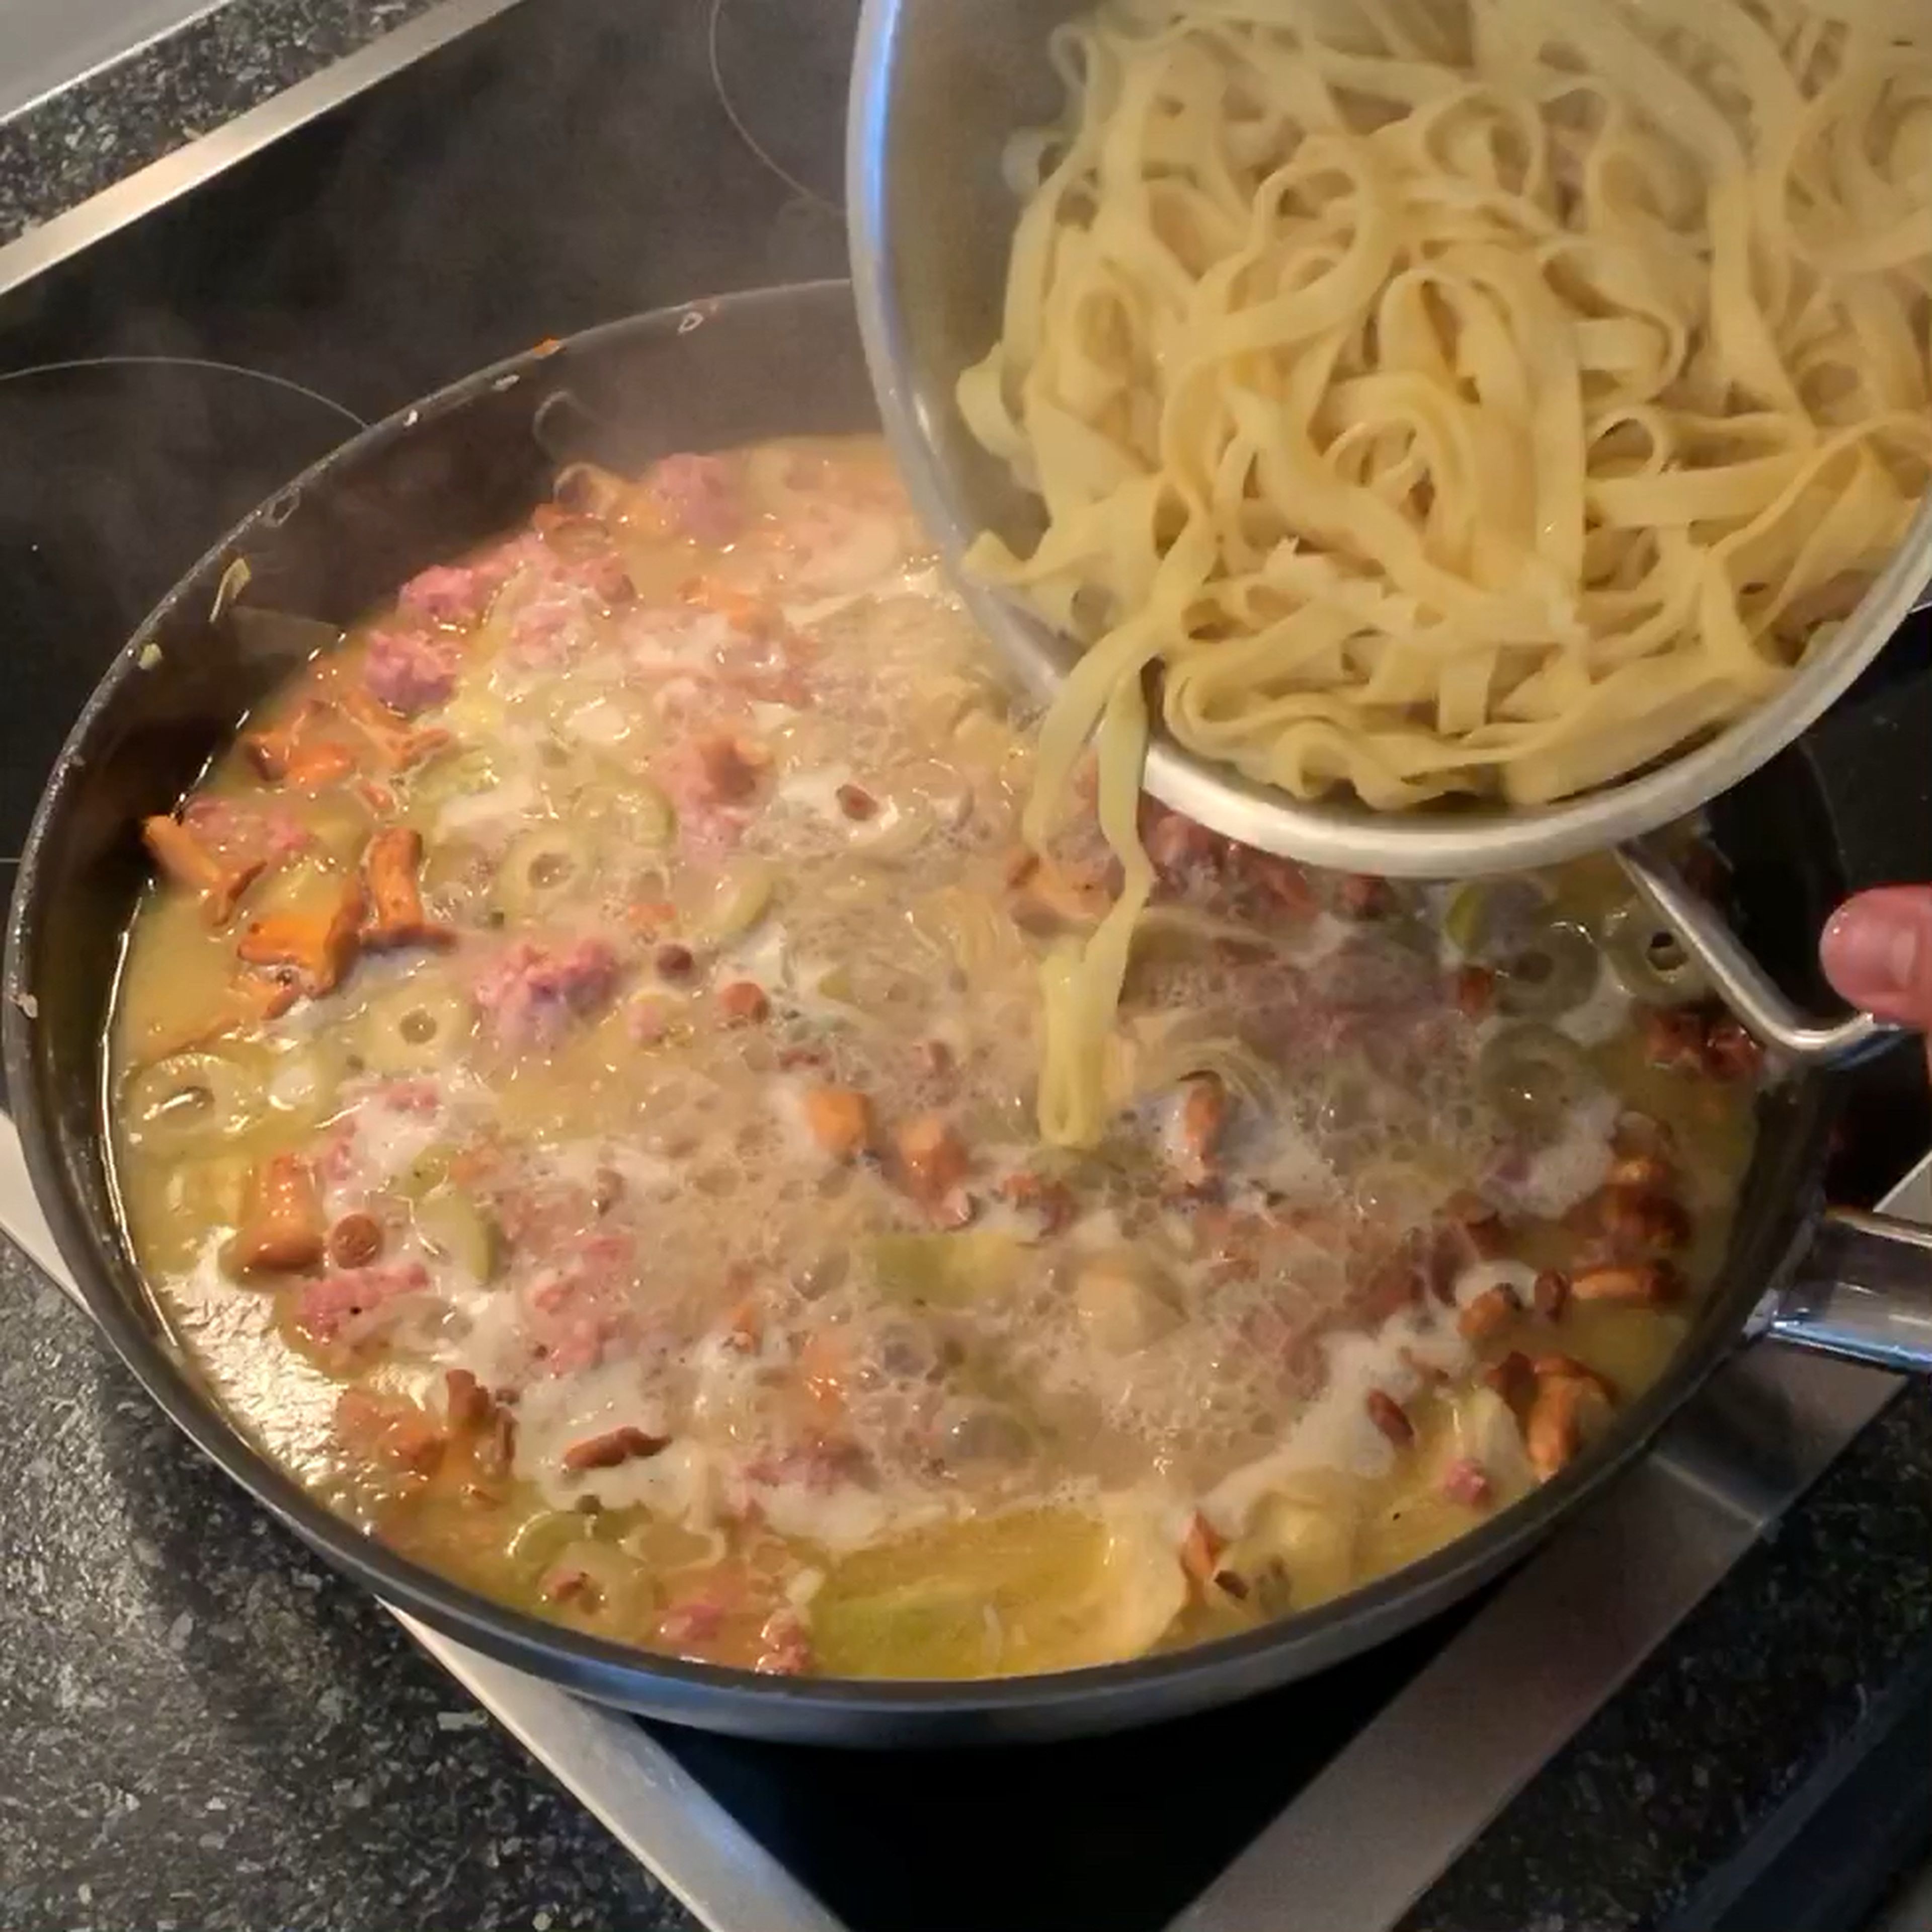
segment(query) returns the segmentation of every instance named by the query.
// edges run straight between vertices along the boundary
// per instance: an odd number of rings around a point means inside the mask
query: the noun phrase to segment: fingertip
[[[1834,988],[1854,1006],[1916,1028],[1932,1025],[1932,887],[1887,887],[1858,895],[1838,909],[1826,925],[1820,946],[1821,964]]]

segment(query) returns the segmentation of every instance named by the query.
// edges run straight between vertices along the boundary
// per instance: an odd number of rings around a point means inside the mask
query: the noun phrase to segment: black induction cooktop
[[[92,680],[147,610],[242,512],[357,427],[476,367],[536,341],[636,310],[727,290],[844,272],[838,189],[845,63],[856,0],[545,0],[516,7],[0,297],[0,617],[10,687],[0,707],[0,857],[16,854],[41,780]],[[883,1758],[664,1733],[666,1745],[857,1932],[1160,1928],[1430,1658],[1466,1610],[1316,1680],[1232,1711],[1121,1738],[989,1753]],[[1902,642],[1777,781],[1815,788],[1819,836],[1837,843],[1854,883],[1932,874],[1932,628]],[[1903,1055],[1864,1076],[1838,1180],[1851,1198],[1871,1199],[1932,1141],[1922,1071]]]
[[[843,274],[845,248],[836,199],[845,56],[856,16],[856,0],[548,1],[514,9],[0,298],[0,620],[11,688],[0,721],[0,855],[16,854],[41,780],[69,722],[107,658],[172,581],[254,502],[357,428],[488,362],[595,322],[703,294]]]

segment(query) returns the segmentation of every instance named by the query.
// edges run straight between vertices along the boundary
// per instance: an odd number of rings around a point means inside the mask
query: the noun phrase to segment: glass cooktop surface
[[[241,513],[355,429],[476,367],[551,335],[702,293],[843,273],[844,233],[838,208],[845,59],[858,10],[852,0],[550,0],[510,10],[0,296],[0,598],[11,686],[0,716],[0,855],[11,862],[60,740],[97,675],[148,608]],[[756,1745],[664,1730],[656,1740],[854,1931],[1164,1927],[1468,1622],[1468,1606],[1350,1664],[1237,1708],[1125,1737],[993,1752],[876,1756]],[[1932,874],[1932,796],[1918,813],[1827,727],[1808,766],[1856,880]],[[1919,1074],[1893,1064],[1870,1073],[1840,1161],[1841,1192],[1874,1199],[1932,1138]],[[1921,627],[1862,691],[1910,744],[1932,742],[1932,629]]]

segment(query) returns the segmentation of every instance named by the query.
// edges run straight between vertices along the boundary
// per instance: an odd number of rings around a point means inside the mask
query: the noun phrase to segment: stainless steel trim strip
[[[846,1929],[752,1834],[635,1721],[622,1714],[588,1704],[543,1682],[472,1652],[394,1612],[405,1629],[610,1830],[621,1845],[658,1878],[710,1932],[846,1932]]]
[[[8,19],[9,70],[0,81],[0,127],[17,121],[69,89],[92,82],[109,68],[136,58],[159,43],[202,21],[226,3],[224,0],[82,0],[80,8],[16,0]]]
[[[1776,1340],[1893,1370],[1932,1372],[1932,1232],[1888,1216],[1842,1208],[1832,1210],[1770,1310],[1767,1331]]]
[[[407,1633],[595,1815],[628,1853],[654,1874],[712,1932],[846,1932],[810,1893],[631,1717],[581,1701],[553,1685],[483,1657],[408,1617],[392,1611]],[[58,1288],[80,1304],[74,1283],[35,1200],[14,1122],[0,1114],[0,1226]]]
[[[0,1112],[0,1228],[76,1306],[83,1305],[34,1194],[17,1130],[10,1116]]]
[[[502,12],[520,0],[446,0],[438,6],[281,92],[219,129],[199,138],[0,247],[0,296],[106,237]]]
[[[1719,1375],[1666,1434],[1655,1451],[1552,1540],[1174,1922],[1178,1932],[1387,1932],[1616,1690],[1895,1392],[1897,1376],[1756,1342]],[[1888,1196],[1886,1209],[1906,1218],[1932,1222],[1932,1160],[1927,1161]]]
[[[1606,1508],[1592,1511],[1588,1541],[1574,1532],[1552,1543],[1247,1849],[1176,1922],[1178,1932],[1386,1932],[1621,1682],[1642,1654],[1749,1545],[1753,1531],[1645,1464],[1618,1483]],[[1612,1562],[1616,1583],[1606,1594],[1604,1569]]]

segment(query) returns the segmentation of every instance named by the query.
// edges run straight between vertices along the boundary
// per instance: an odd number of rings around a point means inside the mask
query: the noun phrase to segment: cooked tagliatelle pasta
[[[969,561],[1090,646],[1047,722],[1033,830],[1043,836],[1081,747],[1100,734],[1105,816],[1126,856],[1145,726],[1140,678],[1154,665],[1167,724],[1186,746],[1304,800],[1343,788],[1386,810],[1458,794],[1547,802],[1620,778],[1762,702],[1826,636],[1906,532],[1932,463],[1926,353],[1932,271],[1932,10],[1882,0],[1709,0],[1693,8],[1598,0],[1120,0],[1052,40],[1070,104],[1064,126],[1017,142],[1011,161],[1027,197],[1012,246],[1000,340],[958,390],[970,430],[1044,505],[1045,529],[1028,556],[988,533]],[[1048,1083],[1048,1129],[1081,1138],[1098,1106],[1096,1064],[1148,872],[1131,862],[1120,914],[1082,962],[1059,964],[1060,1076]]]

